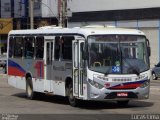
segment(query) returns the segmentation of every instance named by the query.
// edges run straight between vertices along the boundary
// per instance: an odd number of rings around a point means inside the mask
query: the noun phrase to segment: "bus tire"
[[[71,82],[68,87],[68,98],[69,102],[72,107],[77,107],[79,104],[79,100],[74,97],[76,96],[73,96],[73,86]]]
[[[33,89],[32,78],[31,77],[27,77],[26,80],[26,90],[27,98],[31,100],[35,99],[36,97],[36,91],[35,93]]]
[[[121,106],[127,106],[129,102],[129,100],[125,100],[123,101],[117,101],[118,105]]]

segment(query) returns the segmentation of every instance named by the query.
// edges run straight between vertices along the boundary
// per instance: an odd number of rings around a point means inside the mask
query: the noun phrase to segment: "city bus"
[[[7,61],[8,84],[17,88],[26,90],[26,94],[29,99],[35,99],[38,93],[44,93],[52,95],[66,96],[71,106],[78,106],[81,100],[104,101],[115,101],[121,105],[127,105],[130,100],[149,99],[149,93],[151,76],[149,55],[150,57],[150,49],[149,42],[144,33],[139,30],[113,27],[109,26],[98,26],[94,26],[77,27],[73,28],[49,27],[43,27],[32,30],[14,30],[10,31],[8,36]]]

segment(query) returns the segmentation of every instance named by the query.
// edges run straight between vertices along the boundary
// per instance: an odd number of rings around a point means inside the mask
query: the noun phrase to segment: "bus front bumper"
[[[149,97],[149,92],[150,86],[146,86],[145,88],[141,88],[139,87],[135,89],[129,90],[110,90],[105,88],[99,89],[96,88],[90,85],[89,90],[90,92],[88,93],[90,93],[88,97],[89,100],[99,100],[97,101],[101,100],[99,101],[114,100],[125,100],[140,99],[148,99]]]

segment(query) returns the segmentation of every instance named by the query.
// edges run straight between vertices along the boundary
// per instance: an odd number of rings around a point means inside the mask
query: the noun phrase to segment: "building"
[[[4,55],[6,55],[7,47],[7,40],[8,32],[13,29],[13,25],[12,20],[13,22],[12,16],[12,12],[11,12],[13,9],[13,1],[7,0],[3,0],[3,1],[1,0],[0,3],[1,7],[0,8],[0,17],[1,15],[0,22],[0,55],[6,56]]]
[[[160,1],[158,0],[129,0],[84,0],[86,1],[78,0],[68,0],[67,10],[72,13],[72,16],[68,18],[68,26],[70,27],[87,25],[91,24],[106,25],[113,25],[118,27],[122,27],[133,28],[141,30],[145,33],[147,37],[150,41],[151,49],[151,67],[153,67],[159,60],[160,62]],[[87,4],[90,3],[92,4]]]
[[[7,47],[7,39],[9,31],[13,29],[30,29],[30,23],[29,4],[29,0],[0,0],[0,56],[4,54],[6,55]],[[58,14],[59,16],[58,9],[58,4],[59,0],[34,0],[34,28],[36,28],[47,25],[58,25]]]
[[[57,14],[58,16],[57,10],[58,12],[58,0],[52,1],[54,0],[34,0],[34,7],[33,11],[34,21],[34,28],[36,28],[47,25],[58,25]],[[15,29],[30,29],[30,19],[29,6],[29,0],[14,0],[14,23],[15,23],[13,27]]]
[[[0,0],[0,18],[13,18],[13,29],[29,29],[30,27],[30,22],[29,5],[29,1],[31,0]],[[34,2],[34,22],[34,28],[36,28],[40,26],[47,25],[52,25],[50,24],[58,25],[58,1],[60,0],[33,0]]]
[[[3,67],[5,72],[6,72],[6,68],[7,50],[7,40],[9,31],[15,29],[30,29],[30,15],[29,11],[30,5],[30,0],[0,0],[0,67]],[[34,0],[33,14],[34,18],[33,20],[35,29],[42,26],[51,25],[58,25],[59,20],[58,15],[59,17],[59,10],[58,4],[60,0]]]

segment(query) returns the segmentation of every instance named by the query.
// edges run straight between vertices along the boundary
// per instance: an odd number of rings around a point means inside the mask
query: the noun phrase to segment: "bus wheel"
[[[129,102],[129,100],[125,100],[123,101],[117,101],[118,105],[121,106],[127,106]]]
[[[68,91],[68,98],[70,105],[74,107],[78,106],[78,101],[79,103],[78,99],[75,98],[75,96],[73,96],[73,85],[71,84],[69,84]]]
[[[26,90],[27,98],[32,100],[36,98],[35,97],[36,94],[33,90],[32,78],[31,77],[27,77],[26,82]]]

